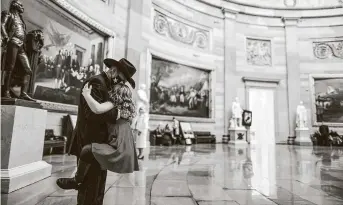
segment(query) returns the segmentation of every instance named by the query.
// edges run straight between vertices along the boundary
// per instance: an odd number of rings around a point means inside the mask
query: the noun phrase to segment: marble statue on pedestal
[[[296,122],[297,128],[307,128],[307,111],[304,105],[303,104],[302,100],[298,106],[297,105],[297,109]]]
[[[296,130],[296,136],[295,141],[294,141],[296,145],[302,145],[311,146],[312,144],[310,137],[310,132],[307,123],[307,111],[302,101],[301,101],[299,105],[297,106],[296,121],[296,127],[295,132]]]
[[[235,127],[242,127],[242,117],[243,109],[242,109],[240,104],[239,101],[238,97],[236,97],[235,100],[232,105],[232,117],[234,121],[235,125]]]
[[[229,122],[229,128],[234,128],[235,126],[235,122],[233,118],[231,118]]]

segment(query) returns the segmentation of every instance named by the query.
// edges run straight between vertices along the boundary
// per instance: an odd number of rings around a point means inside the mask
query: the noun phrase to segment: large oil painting
[[[70,27],[54,20],[54,19],[47,18],[44,25],[40,25],[42,26],[45,38],[44,46],[42,49],[42,58],[34,73],[33,81],[31,85],[31,91],[34,98],[40,100],[74,105],[78,105],[79,101],[80,88],[85,80],[90,77],[98,74],[102,71],[103,65],[102,61],[104,53],[104,37],[94,32],[90,33],[82,32],[75,30],[75,27]]]
[[[335,123],[343,123],[343,77],[335,77],[331,78],[314,78],[314,90],[316,114],[316,122]]]
[[[150,114],[176,116],[191,117],[206,118],[210,118],[209,108],[210,104],[210,71],[179,64],[166,60],[155,57],[152,58],[151,73],[150,100]]]

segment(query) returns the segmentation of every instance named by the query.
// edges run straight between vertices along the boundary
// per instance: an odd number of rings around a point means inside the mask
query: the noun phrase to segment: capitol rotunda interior
[[[23,13],[16,19],[16,11],[10,5],[18,0],[1,0],[1,33],[2,39],[1,62],[1,205],[132,205],[343,205],[343,0],[115,0],[22,0]],[[69,153],[79,122],[83,105],[82,88],[87,79],[109,72],[109,67],[102,61],[106,58],[127,59],[137,71],[132,77],[136,86],[131,89],[136,108],[142,105],[146,114],[146,135],[142,142],[136,141],[139,171],[122,175],[108,170],[104,192],[98,201],[79,201],[81,190],[63,190],[55,182],[60,177],[74,177],[77,172],[78,158]],[[19,83],[21,67],[18,62],[25,55],[33,73],[25,84]],[[25,41],[15,45],[18,28],[22,26],[26,32]],[[10,51],[17,56],[12,76],[8,75],[9,71]],[[23,98],[24,91],[29,95],[32,101]],[[11,82],[7,93],[6,82]]]

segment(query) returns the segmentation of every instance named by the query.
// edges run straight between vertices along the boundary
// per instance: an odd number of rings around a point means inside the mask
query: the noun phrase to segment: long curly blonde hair
[[[114,104],[116,108],[120,109],[121,115],[123,118],[127,118],[131,121],[136,115],[136,111],[135,106],[133,102],[132,94],[131,90],[128,86],[123,83],[119,83],[115,85],[114,85],[113,89],[109,92],[109,96],[111,100]]]

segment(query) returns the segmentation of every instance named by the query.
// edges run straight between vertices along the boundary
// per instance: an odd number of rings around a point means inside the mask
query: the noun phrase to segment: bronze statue
[[[4,49],[2,60],[3,58],[5,62],[2,66],[3,78],[3,89],[2,98],[18,98],[31,101],[35,101],[26,92],[29,85],[30,77],[32,73],[31,67],[28,56],[25,49],[26,45],[26,25],[23,19],[22,15],[24,11],[24,8],[22,4],[19,0],[14,0],[10,3],[9,12],[2,12],[1,27],[2,41],[2,45]],[[13,82],[21,87],[21,92],[19,96],[11,96],[10,89]],[[36,37],[41,39],[43,35],[41,31],[34,31],[32,32],[41,33]],[[36,42],[39,44],[44,44],[39,40]],[[39,45],[38,47],[42,47],[44,45]],[[34,35],[33,33],[29,35]]]
[[[21,64],[17,62],[17,63],[14,70],[13,69],[12,77],[10,85],[10,87],[16,86],[20,86],[21,88],[21,94],[15,97],[17,97],[22,99],[29,100],[33,101],[33,99],[26,99],[19,96],[27,96],[27,91],[28,93],[29,88],[32,88],[34,81],[35,76],[35,72],[36,68],[41,61],[43,61],[42,59],[41,48],[43,47],[44,43],[44,36],[42,31],[40,30],[34,30],[29,32],[26,36],[25,49],[27,56],[29,60],[30,66],[32,69],[32,75],[27,75],[25,70]]]

